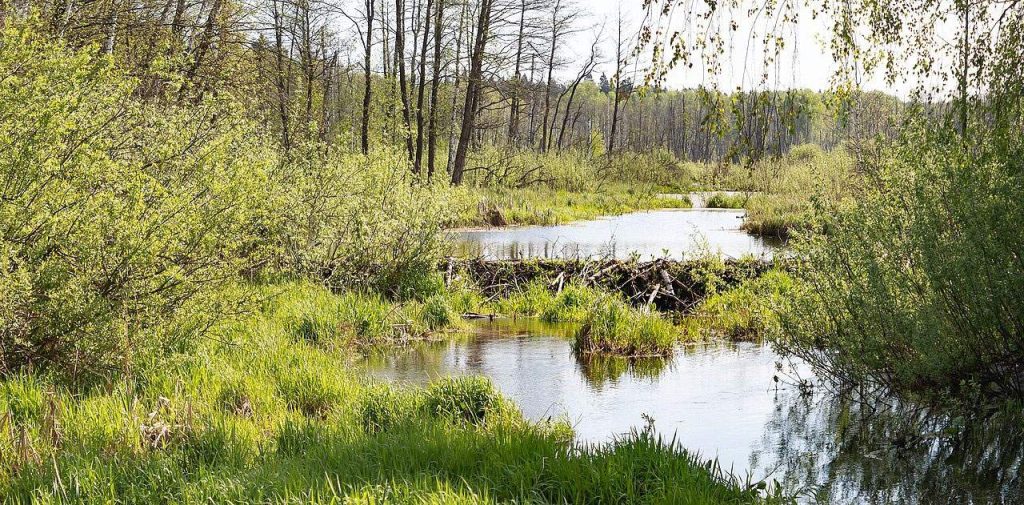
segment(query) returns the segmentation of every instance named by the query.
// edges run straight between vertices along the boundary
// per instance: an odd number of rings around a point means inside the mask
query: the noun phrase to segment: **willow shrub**
[[[1024,146],[1018,126],[1002,129],[978,127],[967,143],[951,129],[938,129],[931,125],[912,125],[897,142],[863,164],[869,186],[852,210],[837,210],[826,236],[818,236],[798,250],[803,262],[797,270],[803,285],[783,319],[782,348],[807,359],[836,381],[856,385],[880,385],[897,391],[938,396],[976,391],[995,396],[1024,394],[1020,371],[1024,363],[1024,231]]]
[[[284,196],[282,233],[283,269],[321,279],[336,289],[349,287],[372,288],[397,298],[426,298],[444,289],[440,277],[434,274],[447,249],[445,229],[468,198],[463,190],[451,187],[439,180],[429,183],[414,178],[402,151],[379,150],[367,157],[359,154],[337,153],[322,155],[312,152],[302,154],[286,166],[278,182]]]
[[[267,199],[264,152],[250,141],[257,136],[243,125],[224,119],[232,104],[208,102],[182,107],[158,107],[132,99],[133,80],[123,77],[92,46],[76,51],[15,23],[7,23],[0,37],[0,190],[0,373],[31,365],[74,379],[87,379],[130,367],[141,356],[181,346],[210,323],[202,314],[216,314],[226,301],[219,288],[249,261],[261,256],[260,240],[249,233],[265,217],[258,208]],[[177,316],[173,331],[163,324]]]

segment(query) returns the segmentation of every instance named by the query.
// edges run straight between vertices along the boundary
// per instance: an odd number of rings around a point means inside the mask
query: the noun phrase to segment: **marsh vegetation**
[[[0,496],[12,502],[681,503],[770,503],[802,500],[1013,501],[1020,498],[1021,406],[1024,395],[1024,159],[1022,71],[1024,9],[1018,1],[825,3],[812,13],[830,19],[837,85],[827,92],[775,88],[768,81],[800,6],[787,2],[647,2],[644,24],[634,26],[620,13],[607,31],[587,32],[582,6],[569,2],[476,0],[124,2],[0,1]],[[762,82],[748,90],[715,84],[669,90],[662,79],[681,64],[715,77],[738,12],[757,14],[745,32],[764,55]],[[736,428],[743,441],[722,465],[717,440],[672,400],[692,394],[688,408]],[[799,444],[770,458],[783,473],[732,473],[739,456],[762,470],[750,445],[763,434]],[[562,410],[531,402],[555,377],[574,385],[562,396],[582,401]],[[411,354],[424,358],[403,373],[444,372],[412,384],[376,373]],[[913,89],[897,96],[859,89],[861,70]],[[567,48],[583,33],[594,41],[581,56]],[[770,419],[743,425],[746,404]],[[886,476],[869,471],[875,460],[885,460]],[[630,414],[591,428],[602,415]]]

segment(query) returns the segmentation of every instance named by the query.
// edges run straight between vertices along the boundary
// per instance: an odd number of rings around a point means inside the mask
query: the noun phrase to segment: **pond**
[[[369,356],[358,367],[372,379],[421,384],[445,375],[485,375],[531,419],[562,418],[570,421],[580,442],[603,443],[646,423],[645,416],[652,418],[657,432],[706,457],[717,458],[720,464],[739,476],[775,479],[806,502],[852,503],[1006,501],[1024,497],[1017,474],[1023,453],[1017,436],[1012,443],[992,434],[1003,432],[994,428],[984,430],[986,440],[977,450],[941,443],[927,434],[941,432],[941,428],[910,422],[908,417],[880,415],[880,405],[841,400],[817,388],[811,393],[796,384],[814,383],[814,376],[804,364],[783,361],[767,346],[751,343],[680,346],[672,359],[629,360],[618,358],[579,358],[572,353],[568,327],[548,325],[532,320],[477,323],[475,332],[455,341],[416,346],[399,352]],[[892,439],[913,441],[893,444]]]
[[[600,257],[622,259],[637,255],[642,259],[667,257],[677,259],[709,252],[735,258],[748,254],[768,258],[781,243],[746,234],[741,228],[745,214],[743,210],[719,209],[666,209],[633,213],[561,225],[512,227],[460,230],[453,231],[458,254],[464,257],[482,257],[486,259],[558,258],[565,259]]]

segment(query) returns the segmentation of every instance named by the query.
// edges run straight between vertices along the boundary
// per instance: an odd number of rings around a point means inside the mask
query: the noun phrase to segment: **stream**
[[[672,359],[579,358],[571,351],[570,326],[546,324],[530,319],[474,323],[474,331],[453,341],[416,345],[408,349],[367,356],[357,367],[372,380],[422,385],[442,376],[485,375],[532,420],[567,419],[573,426],[579,443],[603,443],[646,424],[645,416],[652,418],[656,432],[707,458],[716,458],[721,466],[739,477],[775,481],[803,503],[970,503],[1019,502],[1024,496],[1018,472],[1023,456],[1019,423],[984,427],[977,436],[948,441],[932,435],[944,427],[905,415],[885,415],[884,402],[851,402],[817,387],[807,391],[796,384],[816,382],[808,366],[783,360],[766,345],[713,343],[678,347]]]
[[[546,324],[530,319],[474,323],[474,330],[465,337],[368,357],[358,365],[370,379],[416,384],[451,375],[481,375],[487,377],[533,421],[559,417],[572,423],[578,443],[605,443],[652,421],[656,433],[708,458],[714,458],[737,477],[774,482],[804,503],[1024,503],[1024,483],[1019,475],[1024,455],[1024,423],[1018,418],[977,422],[922,413],[885,398],[852,398],[823,388],[807,364],[784,360],[767,345],[723,342],[678,347],[671,359],[580,358],[571,351],[571,326]],[[735,258],[746,255],[767,258],[779,253],[783,244],[747,235],[741,228],[745,211],[698,208],[639,212],[562,225],[454,230],[459,255],[494,260],[537,258],[686,258],[709,252]],[[699,208],[708,194],[688,195]]]
[[[688,209],[667,209],[637,212],[553,226],[522,226],[452,230],[458,255],[462,257],[480,257],[491,260],[500,260],[534,258],[550,259],[605,258],[625,259],[635,255],[640,259],[668,258],[681,259],[705,253],[716,253],[725,257],[736,258],[746,255],[767,258],[782,245],[781,241],[752,236],[741,230],[746,211],[729,209],[692,208]],[[703,194],[698,193],[690,196],[698,205],[703,201]]]

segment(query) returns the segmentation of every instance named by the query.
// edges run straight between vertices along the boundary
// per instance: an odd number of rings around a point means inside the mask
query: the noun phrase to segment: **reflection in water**
[[[748,469],[751,450],[772,414],[777,397],[798,394],[795,388],[777,388],[773,379],[777,357],[767,347],[751,344],[680,347],[671,360],[617,360],[577,361],[565,326],[550,326],[533,321],[526,331],[516,328],[520,323],[502,321],[482,324],[480,333],[457,342],[418,346],[408,350],[369,359],[363,365],[366,373],[375,378],[410,383],[423,383],[447,375],[477,374],[486,376],[531,419],[543,419],[549,416],[566,416],[574,426],[578,439],[590,442],[607,441],[642,424],[644,413],[654,418],[657,431],[667,436],[675,435],[680,443],[709,457],[718,457],[723,465],[744,474]]]
[[[730,257],[738,257],[748,254],[768,258],[780,243],[749,235],[740,229],[745,213],[741,210],[709,209],[671,209],[628,214],[556,226],[536,226],[465,230],[454,232],[460,255],[466,257],[482,257],[490,259],[612,257],[623,259],[635,254],[644,259],[666,257],[679,259],[684,256],[708,252],[718,253]]]
[[[803,490],[802,497],[807,502],[850,503],[1016,503],[1024,501],[1024,486],[1019,475],[1024,454],[1024,425],[1019,411],[971,421],[956,417],[952,418],[903,407],[889,407],[885,399],[857,401],[849,397],[819,394],[814,397],[795,398],[781,404],[766,428],[761,447],[754,452],[755,458],[773,462],[779,468],[774,474],[788,489]]]
[[[592,389],[599,390],[608,385],[615,385],[627,372],[630,378],[648,379],[654,380],[671,365],[671,358],[653,357],[627,357],[593,354],[575,355],[580,372]]]
[[[985,423],[943,418],[887,408],[882,400],[862,403],[820,392],[810,396],[776,378],[792,374],[811,379],[807,368],[798,364],[780,365],[778,356],[766,347],[748,343],[679,347],[672,360],[577,359],[566,337],[572,327],[547,325],[534,320],[481,323],[474,334],[452,342],[419,345],[400,352],[373,356],[361,363],[364,372],[374,378],[421,384],[446,375],[475,374],[486,376],[531,419],[567,415],[581,441],[602,442],[643,424],[642,414],[653,416],[658,432],[707,457],[717,457],[722,465],[738,474],[778,480],[787,489],[801,492],[801,501],[837,503],[962,503],[1021,502],[1024,498],[1018,473],[1024,451],[1024,426],[1018,413],[1006,421],[991,415]]]

